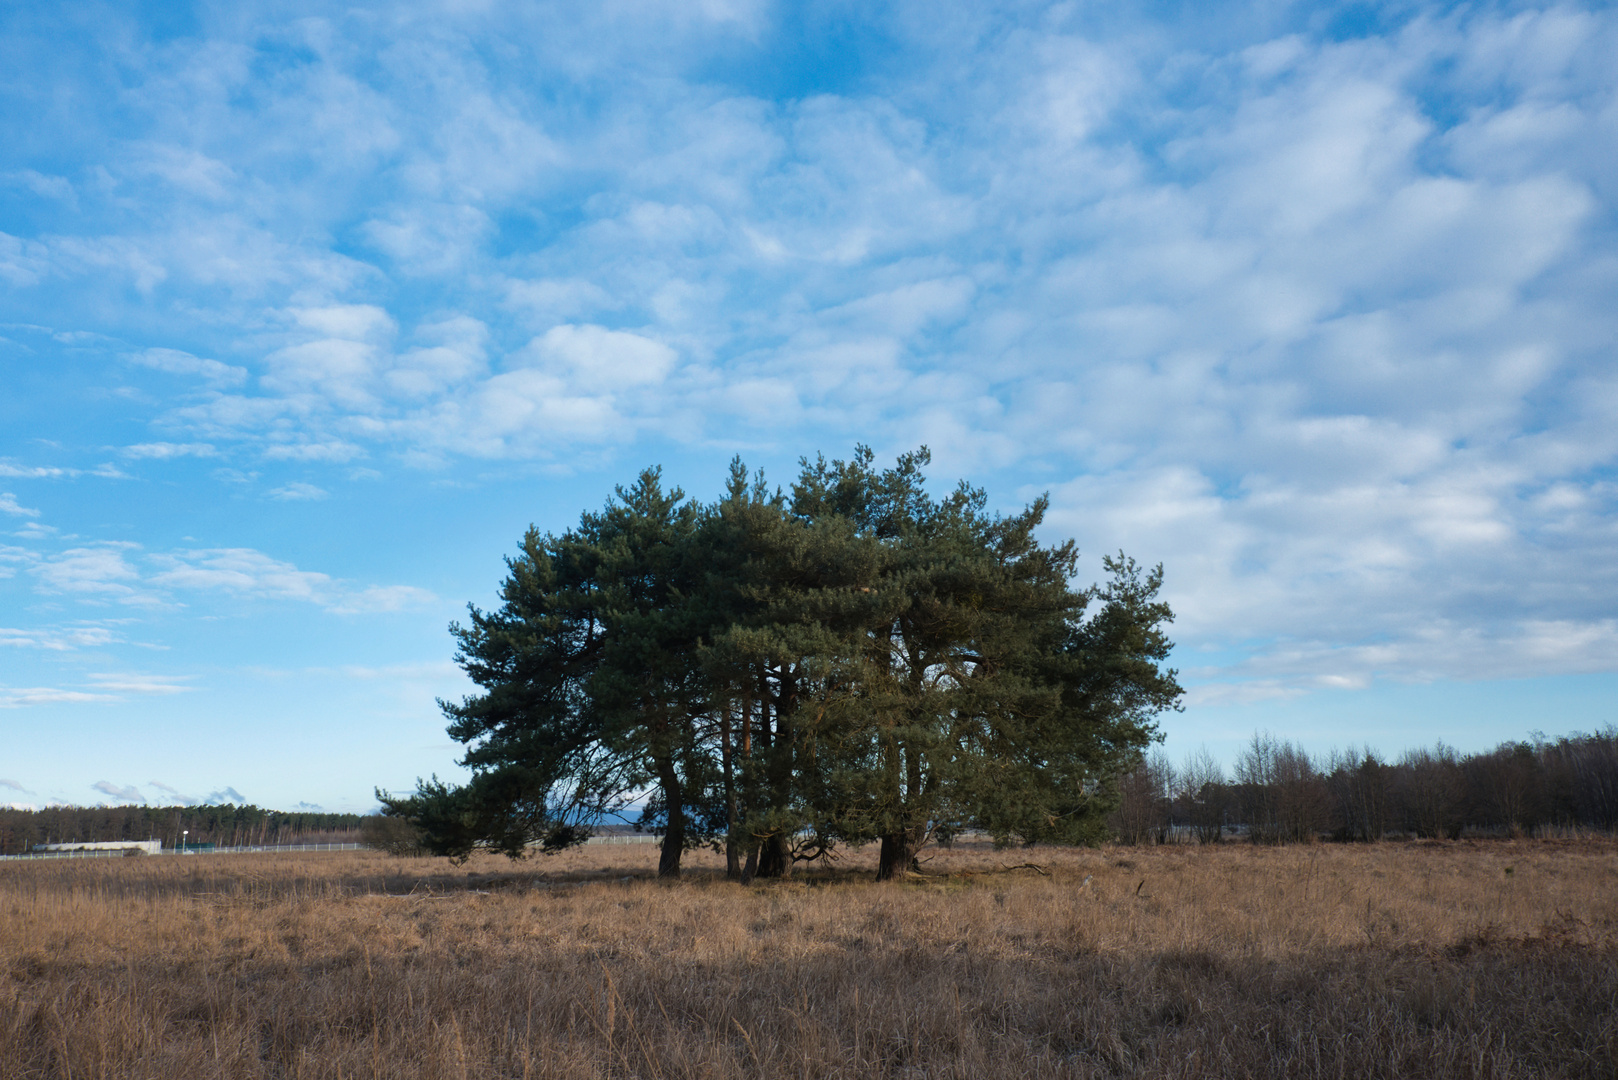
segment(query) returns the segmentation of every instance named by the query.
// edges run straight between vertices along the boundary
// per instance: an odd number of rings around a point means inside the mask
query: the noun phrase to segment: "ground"
[[[1584,840],[1339,845],[997,850],[982,844],[932,852],[920,875],[888,885],[873,882],[874,850],[779,881],[745,887],[723,880],[718,856],[696,852],[682,882],[656,881],[653,845],[603,845],[518,863],[488,856],[465,865],[360,852],[0,862],[0,1074],[10,1078],[373,1077],[1325,1077],[1611,1077],[1618,1074],[1618,844]]]

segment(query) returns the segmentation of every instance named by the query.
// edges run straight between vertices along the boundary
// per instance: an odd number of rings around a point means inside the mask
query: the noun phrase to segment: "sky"
[[[1313,750],[1369,745],[1387,756],[1440,741],[1464,750],[1618,723],[1618,11],[1603,5],[1364,3],[774,3],[767,0],[605,0],[595,4],[162,2],[0,8],[0,804],[248,801],[264,807],[363,811],[424,775],[462,776],[435,700],[467,694],[447,628],[472,603],[488,607],[524,529],[563,530],[650,464],[696,498],[715,499],[734,455],[785,485],[803,456],[930,447],[940,488],[968,478],[1007,513],[1048,492],[1047,540],[1077,539],[1089,581],[1109,551],[1164,565],[1185,708],[1160,720],[1171,760],[1205,747],[1227,762],[1261,729]]]

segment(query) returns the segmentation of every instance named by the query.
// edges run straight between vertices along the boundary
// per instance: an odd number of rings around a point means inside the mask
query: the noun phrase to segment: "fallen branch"
[[[1049,872],[1046,867],[1030,862],[1011,866],[1002,866],[1003,872],[1010,872],[1020,870],[1032,870],[1043,876],[1049,876]]]

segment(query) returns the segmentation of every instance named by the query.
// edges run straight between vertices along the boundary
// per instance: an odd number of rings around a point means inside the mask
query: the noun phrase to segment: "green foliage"
[[[924,447],[881,471],[863,446],[850,461],[806,460],[788,497],[734,461],[724,497],[706,507],[662,488],[655,468],[561,537],[528,533],[502,587],[502,606],[454,627],[458,661],[482,691],[444,709],[474,777],[462,788],[424,781],[412,797],[380,796],[390,813],[418,824],[431,851],[460,856],[483,844],[517,856],[533,844],[552,850],[584,838],[590,825],[625,810],[648,789],[640,824],[664,831],[663,873],[678,873],[680,852],[699,842],[723,840],[737,874],[781,874],[844,843],[882,842],[884,877],[902,870],[926,839],[975,825],[1006,841],[1094,842],[1114,795],[1110,779],[1133,765],[1156,734],[1154,717],[1179,699],[1163,627],[1173,616],[1158,598],[1162,568],[1145,571],[1123,555],[1103,561],[1111,578],[1100,588],[1073,589],[1078,554],[1070,542],[1048,547],[1037,541],[1046,499],[1009,518],[986,513],[986,493],[963,484],[939,500],[926,491]]]
[[[362,842],[374,849],[394,855],[412,857],[430,854],[424,843],[424,833],[420,827],[399,816],[373,815],[364,819],[361,829]]]

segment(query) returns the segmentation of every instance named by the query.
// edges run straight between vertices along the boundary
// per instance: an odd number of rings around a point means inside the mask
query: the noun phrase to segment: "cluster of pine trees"
[[[1535,835],[1551,830],[1618,830],[1618,729],[1503,744],[1488,751],[1464,755],[1447,746],[1410,751],[1390,762],[1369,749],[1332,753],[1320,762],[1291,742],[1260,733],[1236,761],[1230,776],[1206,752],[1195,754],[1177,769],[1160,751],[1145,760],[1120,783],[1120,803],[1110,820],[1116,837],[1127,843],[1159,843],[1184,837],[1210,843],[1237,834],[1261,843],[1306,842],[1328,836],[1339,840],[1372,841],[1394,834],[1425,838]]]
[[[481,691],[443,707],[473,775],[465,786],[426,780],[409,796],[377,792],[388,812],[417,826],[429,851],[458,857],[485,846],[517,856],[535,845],[553,851],[584,839],[592,826],[639,808],[638,825],[663,833],[660,873],[678,874],[682,852],[704,842],[722,845],[736,877],[779,876],[842,845],[880,844],[880,877],[904,871],[921,843],[971,827],[1005,840],[1083,842],[1102,838],[1120,774],[1132,768],[1156,733],[1154,716],[1175,706],[1181,691],[1165,661],[1171,612],[1157,597],[1162,575],[1122,556],[1104,561],[1111,578],[1100,587],[1074,588],[1077,554],[1071,542],[1046,547],[1034,537],[1047,506],[1044,498],[1009,518],[987,513],[985,492],[963,484],[941,499],[925,489],[925,447],[882,470],[863,446],[850,461],[805,461],[790,492],[774,491],[733,461],[724,497],[708,505],[664,489],[656,468],[560,536],[529,530],[502,586],[500,607],[453,626],[458,661]]]
[[[26,854],[42,843],[161,840],[167,848],[176,845],[183,834],[188,843],[227,846],[293,844],[338,839],[348,842],[356,838],[364,820],[358,815],[315,812],[279,812],[250,805],[158,806],[135,805],[96,807],[56,806],[38,810],[0,808],[0,855]]]

